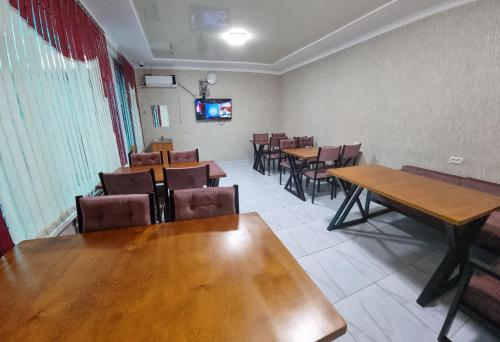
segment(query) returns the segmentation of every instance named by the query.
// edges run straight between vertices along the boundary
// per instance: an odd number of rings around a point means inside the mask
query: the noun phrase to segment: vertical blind
[[[0,147],[0,207],[14,242],[45,235],[66,219],[74,210],[74,195],[90,193],[98,182],[98,171],[111,171],[126,162],[126,151],[113,80],[104,34],[75,0],[0,0]]]

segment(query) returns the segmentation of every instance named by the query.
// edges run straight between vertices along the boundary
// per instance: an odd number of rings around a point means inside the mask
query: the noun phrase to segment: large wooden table
[[[329,230],[340,228],[364,221],[373,214],[369,214],[369,209],[372,192],[437,218],[445,222],[449,245],[449,249],[445,257],[417,300],[420,305],[425,305],[438,296],[457,284],[458,278],[449,278],[458,265],[462,270],[467,259],[469,247],[474,237],[487,219],[490,213],[500,208],[500,197],[459,186],[416,175],[402,171],[374,165],[350,167],[327,170],[331,175],[339,178],[347,196],[328,227]],[[357,202],[362,215],[361,219],[345,222],[346,217]],[[361,206],[359,199],[360,195],[365,188],[367,192],[365,207]],[[351,187],[346,186],[346,182],[350,183]]]
[[[77,235],[27,241],[22,242],[0,259],[0,341],[249,341],[329,341],[343,335],[346,330],[346,323],[264,222],[257,214],[252,213]]]
[[[227,176],[225,172],[213,161],[201,161],[199,162],[190,162],[170,164],[166,162],[162,165],[150,165],[126,167],[121,167],[114,171],[114,173],[129,173],[149,171],[150,169],[154,170],[155,181],[158,183],[162,183],[164,181],[163,176],[163,168],[184,168],[200,166],[209,164],[209,177],[212,183],[211,185],[217,186],[219,182],[219,179]]]
[[[296,162],[296,159],[309,160],[316,158],[318,154],[319,148],[317,147],[307,147],[303,148],[299,148],[283,149],[282,152],[286,154],[290,167],[290,175],[285,185],[285,189],[303,201],[306,201],[305,195],[300,177],[300,175],[304,168],[308,166],[308,163],[303,163],[299,166]]]

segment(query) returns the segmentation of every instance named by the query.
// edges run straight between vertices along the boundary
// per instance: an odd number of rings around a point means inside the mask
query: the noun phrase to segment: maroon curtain
[[[11,249],[14,245],[11,238],[4,219],[2,213],[1,208],[0,210],[0,256],[4,255],[5,253]]]
[[[104,96],[108,99],[114,132],[122,165],[127,164],[127,153],[125,149],[114,85],[111,66],[109,59],[106,40],[103,32],[77,0],[9,0],[12,7],[18,10],[20,14],[27,22],[46,41],[68,58],[83,61],[97,59],[99,63],[101,74]]]

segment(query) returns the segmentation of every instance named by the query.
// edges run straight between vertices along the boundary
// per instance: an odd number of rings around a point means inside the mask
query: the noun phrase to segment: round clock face
[[[206,78],[207,82],[211,85],[215,84],[217,80],[217,77],[215,73],[213,72],[209,72],[211,73],[208,73]]]

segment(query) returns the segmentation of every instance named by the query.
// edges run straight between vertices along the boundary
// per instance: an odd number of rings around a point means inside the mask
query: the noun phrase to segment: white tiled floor
[[[327,186],[323,185],[322,193],[312,206],[309,195],[307,202],[303,202],[284,190],[277,175],[265,176],[253,171],[250,161],[217,162],[229,176],[221,180],[220,186],[238,184],[240,192],[240,212],[258,212],[327,297],[348,322],[348,332],[340,341],[436,341],[453,295],[449,293],[424,308],[415,303],[416,298],[440,261],[447,247],[445,237],[435,230],[397,213],[392,212],[372,219],[365,223],[339,231],[327,232],[326,227],[344,197],[341,193],[335,200],[331,200]],[[458,314],[450,334],[454,341],[499,341],[493,334],[464,315]]]

